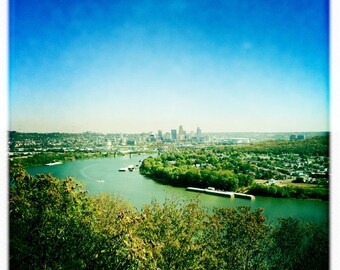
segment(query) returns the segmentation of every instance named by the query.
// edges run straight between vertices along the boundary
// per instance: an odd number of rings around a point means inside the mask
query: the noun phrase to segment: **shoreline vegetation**
[[[29,175],[21,165],[15,165],[10,168],[10,243],[10,267],[14,269],[193,269],[326,269],[329,264],[329,241],[328,222],[320,224],[293,218],[279,218],[277,224],[268,224],[261,208],[253,210],[249,207],[225,208],[216,209],[210,214],[195,201],[167,200],[163,205],[155,201],[139,210],[121,198],[110,195],[89,196],[82,186],[72,178],[59,179],[49,174]]]
[[[10,167],[14,165],[19,165],[19,164],[25,168],[48,165],[52,163],[61,162],[66,162],[78,160],[98,158],[105,158],[123,156],[130,155],[130,153],[124,154],[119,152],[115,153],[109,152],[92,152],[88,153],[80,152],[71,152],[67,153],[43,153],[32,155],[33,156],[11,158],[10,163]],[[151,152],[142,153],[138,152],[131,152],[131,155],[135,156],[136,155],[150,154]]]
[[[238,192],[251,195],[258,196],[278,198],[303,199],[314,200],[312,199],[327,201],[329,200],[329,189],[321,187],[301,187],[289,185],[283,187],[272,185],[269,186],[261,184],[253,184],[248,187],[244,188],[240,188],[232,192]],[[150,179],[159,183],[166,185],[172,185],[164,179],[147,176]],[[188,186],[185,185],[181,186],[177,185],[174,187],[183,187],[187,188]],[[229,191],[222,189],[218,189],[221,191],[227,192]],[[205,186],[200,188],[206,188],[210,185]]]
[[[220,190],[245,193],[253,195],[283,198],[314,199],[329,200],[328,152],[329,144],[328,137],[314,137],[303,141],[271,141],[242,146],[213,146],[196,149],[184,149],[177,152],[168,152],[157,156],[144,159],[140,167],[140,173],[158,182],[178,187],[186,187],[191,186],[199,188],[213,187]],[[265,180],[263,184],[259,184],[259,180]],[[322,168],[323,172],[321,174],[318,168]],[[302,185],[306,180],[310,182]]]
[[[308,199],[314,199],[328,201],[329,199],[329,189],[321,187],[306,187],[306,188],[289,185],[281,187],[273,185],[267,186],[259,184],[252,184],[246,193],[251,194],[256,196],[260,196],[280,198],[285,198]]]

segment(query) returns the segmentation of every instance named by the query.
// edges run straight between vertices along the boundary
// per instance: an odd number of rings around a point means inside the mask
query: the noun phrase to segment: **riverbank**
[[[251,186],[239,188],[232,192],[240,193],[244,193],[250,195],[267,197],[287,199],[317,200],[329,201],[329,188],[315,187],[305,187],[289,185],[284,186],[280,186],[260,184],[252,184]],[[179,185],[180,181],[176,181],[175,185],[170,181],[163,179],[159,177],[155,177],[152,175],[144,175],[148,178],[161,184],[165,185],[169,185],[175,187],[188,187],[184,185]],[[201,184],[198,188],[206,188],[209,186],[203,186]]]
[[[259,184],[254,184],[242,190],[243,192],[254,195],[278,198],[285,198],[308,199],[316,199],[325,201],[329,201],[329,188],[322,188],[316,187],[306,188],[298,186],[289,185],[285,186],[281,186],[271,185],[270,186]]]
[[[81,152],[73,152],[71,153],[44,153],[36,154],[31,156],[23,157],[18,157],[10,159],[10,166],[20,164],[25,168],[27,168],[47,165],[48,167],[51,164],[58,164],[78,160],[102,158],[120,157],[125,156],[137,156],[149,154],[150,153],[132,153],[126,154],[118,152],[119,153],[105,152],[91,152],[87,153]]]

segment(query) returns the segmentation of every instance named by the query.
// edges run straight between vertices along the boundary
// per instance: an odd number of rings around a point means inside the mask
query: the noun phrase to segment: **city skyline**
[[[157,138],[161,137],[165,138],[168,134],[172,140],[173,135],[177,141],[179,138],[179,128],[173,128],[159,129],[155,128],[152,130],[146,130],[139,132],[103,132],[87,130],[78,132],[65,132],[61,131],[41,132],[34,131],[30,132],[11,130],[7,131],[10,133],[14,132],[15,133],[23,133],[50,134],[91,134],[114,135],[119,135],[123,136],[128,135],[126,136],[133,135],[143,135],[147,134],[149,135],[153,134]],[[325,134],[331,132],[326,130],[322,131],[291,131],[275,132],[267,131],[259,132],[245,131],[237,132],[239,131],[221,132],[214,132],[202,130],[200,127],[196,127],[196,129],[187,129],[183,128],[183,138],[186,136],[193,136],[214,135],[218,135],[245,134],[243,135],[250,134],[248,135],[255,134],[282,134],[293,135],[318,134]]]
[[[136,2],[106,1],[74,3],[51,1],[42,3],[37,1],[24,2],[14,1],[10,2],[9,101],[10,130],[22,132],[68,132],[137,133],[178,128],[178,123],[194,131],[198,125],[206,132],[290,132],[329,131],[329,64],[328,1],[265,1],[258,3],[251,1],[229,1],[225,3],[216,3],[200,0],[192,4],[186,1],[174,1],[169,4],[146,1]]]

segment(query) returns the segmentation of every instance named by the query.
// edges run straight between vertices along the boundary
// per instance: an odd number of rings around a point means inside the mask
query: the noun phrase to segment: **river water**
[[[77,181],[81,182],[85,185],[84,189],[88,190],[89,194],[93,195],[103,193],[111,193],[120,196],[129,201],[138,209],[154,200],[156,200],[162,203],[167,199],[180,199],[189,200],[194,199],[198,200],[201,205],[211,211],[215,207],[224,207],[249,206],[253,208],[265,208],[264,215],[271,221],[275,222],[276,218],[289,216],[319,222],[327,221],[329,217],[329,203],[324,201],[310,200],[285,199],[255,196],[257,200],[253,201],[242,199],[233,199],[205,194],[186,191],[186,188],[178,188],[160,184],[139,174],[138,169],[134,171],[118,172],[119,168],[131,165],[141,165],[141,160],[148,156],[124,156],[115,158],[102,158],[83,160],[78,160],[53,166],[39,166],[26,169],[28,173],[34,175],[41,173],[50,173],[54,176],[62,179],[66,177],[74,177]]]

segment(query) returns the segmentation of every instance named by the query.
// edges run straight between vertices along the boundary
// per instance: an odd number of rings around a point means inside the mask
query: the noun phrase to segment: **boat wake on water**
[[[104,180],[101,180],[95,179],[91,177],[87,174],[86,173],[87,170],[97,166],[98,165],[91,165],[89,166],[88,166],[80,170],[80,172],[81,176],[85,178],[88,182],[89,181],[97,183],[104,183]]]

